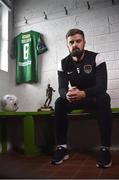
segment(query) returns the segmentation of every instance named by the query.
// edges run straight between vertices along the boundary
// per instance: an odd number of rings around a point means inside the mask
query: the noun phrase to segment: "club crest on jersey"
[[[84,65],[84,71],[86,74],[90,74],[92,71],[92,65],[88,64],[86,65]]]

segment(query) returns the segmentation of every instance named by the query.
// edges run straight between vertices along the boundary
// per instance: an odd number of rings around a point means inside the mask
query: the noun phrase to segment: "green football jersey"
[[[22,33],[16,36],[15,39],[16,64],[16,82],[17,84],[26,83],[34,83],[38,82],[38,55],[41,54],[47,50],[47,48],[40,33],[33,31],[27,31],[29,32]]]

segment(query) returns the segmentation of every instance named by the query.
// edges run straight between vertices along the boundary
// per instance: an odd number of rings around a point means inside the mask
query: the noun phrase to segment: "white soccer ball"
[[[4,95],[1,99],[1,109],[4,111],[17,111],[18,107],[18,102],[19,104],[18,99],[15,95],[7,94],[8,95]]]

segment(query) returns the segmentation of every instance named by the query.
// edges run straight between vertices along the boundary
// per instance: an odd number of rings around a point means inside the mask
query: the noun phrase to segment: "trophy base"
[[[38,111],[44,111],[48,112],[49,111],[53,111],[54,110],[52,106],[46,107],[48,106],[44,106],[37,110]]]

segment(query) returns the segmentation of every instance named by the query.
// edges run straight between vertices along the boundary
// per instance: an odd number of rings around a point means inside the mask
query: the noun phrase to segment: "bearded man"
[[[56,149],[53,155],[51,163],[54,164],[61,164],[65,160],[69,158],[69,154],[67,146],[67,138],[68,122],[68,118],[67,113],[71,112],[74,109],[83,109],[92,107],[96,108],[99,128],[100,134],[100,148],[97,160],[96,166],[100,168],[110,167],[112,163],[111,155],[110,150],[111,141],[112,121],[112,115],[110,101],[110,97],[107,93],[107,71],[106,64],[104,58],[100,53],[96,53],[91,51],[85,50],[85,45],[86,43],[84,33],[81,29],[70,29],[66,35],[66,41],[69,52],[69,55],[63,59],[62,59],[58,68],[58,75],[59,91],[60,97],[56,100],[55,105],[55,114],[56,136]],[[84,131],[84,136],[86,136],[85,129]]]

